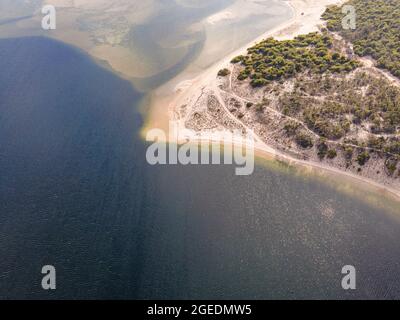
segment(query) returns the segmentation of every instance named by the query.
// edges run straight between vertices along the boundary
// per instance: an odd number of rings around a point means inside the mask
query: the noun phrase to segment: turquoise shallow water
[[[151,167],[145,163],[145,145],[137,136],[143,120],[135,108],[141,97],[130,84],[98,66],[86,55],[61,43],[42,38],[0,39],[0,298],[222,298],[226,299],[311,298],[399,298],[400,223],[394,216],[341,193],[321,182],[292,175],[290,171],[257,166],[254,175],[238,178],[231,166],[175,166]],[[357,268],[358,290],[351,292],[341,290],[341,267],[352,263]],[[50,263],[57,268],[57,290],[52,292],[41,291],[41,267]]]

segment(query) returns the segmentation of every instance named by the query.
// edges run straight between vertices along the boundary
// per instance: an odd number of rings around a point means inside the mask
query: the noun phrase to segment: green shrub
[[[224,77],[230,74],[230,70],[227,69],[227,68],[223,68],[225,69],[222,69],[218,72],[218,76],[223,77]]]
[[[321,160],[324,159],[327,154],[328,150],[328,145],[326,143],[326,139],[322,138],[319,142],[318,146],[317,144],[318,155]]]
[[[345,146],[344,149],[344,153],[346,160],[351,161],[353,156],[354,151],[353,147],[349,146]]]
[[[296,134],[298,127],[299,129],[300,124],[292,120],[290,120],[286,122],[284,126],[284,129],[289,136],[292,136]]]
[[[357,157],[357,161],[360,166],[362,166],[366,164],[366,163],[370,158],[370,156],[368,152],[366,151],[364,151],[360,153]]]
[[[306,133],[302,132],[297,132],[295,138],[296,143],[300,146],[305,149],[314,147],[313,146],[313,141],[310,135]]]
[[[337,157],[337,151],[334,149],[330,149],[329,151],[328,149],[327,156],[329,159],[333,159]]]
[[[253,103],[251,102],[247,102],[246,105],[247,108],[251,108],[253,105]]]

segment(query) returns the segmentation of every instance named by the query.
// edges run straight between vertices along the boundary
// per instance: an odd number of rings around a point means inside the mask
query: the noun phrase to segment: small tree
[[[344,149],[345,157],[347,161],[351,161],[353,156],[353,147],[349,146],[345,146]]]
[[[321,138],[317,146],[318,151],[318,155],[321,160],[324,159],[328,151],[328,147],[326,143],[326,139],[325,138]]]
[[[330,149],[329,151],[328,149],[327,156],[329,159],[333,159],[337,157],[337,153],[335,149]]]
[[[218,72],[218,76],[223,77],[224,77],[230,74],[230,70],[227,69],[227,68],[223,68],[225,69],[222,69]]]
[[[298,145],[305,149],[313,147],[313,141],[311,137],[307,134],[303,132],[297,132],[296,135],[295,140]]]
[[[366,151],[364,151],[360,153],[357,157],[357,162],[362,166],[366,164],[366,163],[370,158],[370,156],[368,152]]]

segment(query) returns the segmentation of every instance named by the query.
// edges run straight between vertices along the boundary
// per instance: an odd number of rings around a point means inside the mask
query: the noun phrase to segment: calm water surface
[[[87,56],[63,44],[42,38],[0,40],[0,206],[0,298],[399,298],[400,223],[396,217],[336,191],[325,184],[259,165],[251,177],[237,177],[230,166],[183,166],[149,167],[144,160],[145,145],[137,136],[142,122],[133,102],[141,99],[131,85],[93,63]],[[358,291],[347,293],[340,289],[341,267],[346,264],[356,265],[358,272]],[[45,292],[40,288],[41,266],[52,263],[57,269],[57,291]]]

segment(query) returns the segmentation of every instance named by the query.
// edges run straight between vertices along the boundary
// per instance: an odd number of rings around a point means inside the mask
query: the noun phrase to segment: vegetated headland
[[[289,1],[295,10],[295,16],[289,23],[265,35],[263,39],[214,66],[206,73],[192,81],[192,85],[180,92],[170,106],[171,117],[180,127],[203,133],[237,129],[254,134],[257,149],[285,161],[318,167],[355,177],[400,196],[400,65],[400,0],[381,1],[371,0],[331,1],[310,1]],[[342,11],[343,4],[355,6],[356,14],[356,29],[343,29],[342,22],[345,15]]]

